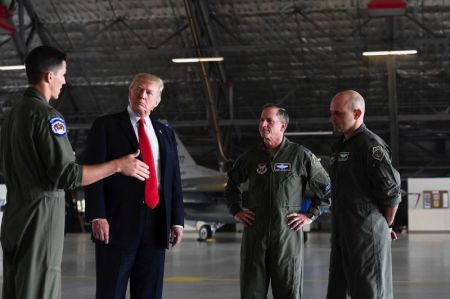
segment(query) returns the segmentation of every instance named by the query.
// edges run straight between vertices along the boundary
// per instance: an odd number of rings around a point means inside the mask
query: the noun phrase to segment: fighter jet
[[[199,240],[205,240],[211,238],[217,229],[226,224],[235,222],[234,218],[230,215],[224,201],[224,192],[227,179],[226,173],[209,168],[204,167],[197,164],[187,150],[176,134],[176,139],[179,158],[184,203],[185,219],[187,220],[200,221],[206,223],[199,227],[198,232]]]

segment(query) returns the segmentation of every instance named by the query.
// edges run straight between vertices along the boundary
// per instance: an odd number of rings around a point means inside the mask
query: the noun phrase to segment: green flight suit
[[[299,212],[307,184],[314,195],[314,199],[307,214],[310,218],[315,219],[321,214],[321,207],[326,207],[330,205],[330,182],[329,177],[317,158],[307,149],[284,138],[279,148],[273,152],[269,152],[262,146],[253,149],[240,156],[228,174],[229,179],[226,188],[225,197],[229,210],[232,215],[243,209],[248,209],[256,212],[255,220],[252,226],[244,228],[241,247],[241,272],[240,276],[241,298],[248,299],[252,298],[259,299],[266,298],[270,281],[274,299],[297,299],[302,297],[303,271],[303,234],[302,229],[296,232],[290,229],[287,223],[286,215],[291,212]],[[240,184],[248,181],[248,196],[242,198]]]
[[[57,110],[51,107],[37,90],[28,87],[23,97],[15,103],[2,125],[0,148],[0,164],[7,188],[7,203],[5,207],[1,230],[1,243],[3,250],[3,299],[56,299],[61,297],[61,265],[63,246],[65,211],[65,198],[63,189],[72,189],[81,185],[82,167],[75,163],[74,153],[67,137],[64,120]]]
[[[397,206],[400,202],[400,175],[391,164],[389,148],[381,138],[369,130],[363,123],[347,141],[343,137],[335,148],[334,160],[331,169],[332,193],[333,203],[331,208],[332,212],[332,246],[330,260],[330,269],[327,299],[393,299],[392,281],[391,238],[387,222],[383,214],[384,208]]]

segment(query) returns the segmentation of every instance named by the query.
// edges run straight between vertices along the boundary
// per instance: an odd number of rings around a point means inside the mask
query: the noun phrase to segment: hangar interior
[[[401,174],[405,189],[407,178],[450,177],[450,159],[450,3],[445,0],[423,0],[391,1],[407,3],[404,9],[388,9],[381,12],[368,8],[369,0],[154,0],[150,1],[136,0],[0,0],[0,60],[0,66],[21,65],[30,49],[42,44],[54,46],[68,53],[67,82],[54,106],[63,114],[69,127],[69,136],[79,162],[83,161],[84,146],[92,122],[99,116],[120,111],[126,108],[128,87],[134,75],[140,72],[151,72],[163,78],[165,85],[162,102],[153,114],[169,122],[199,165],[222,170],[243,151],[260,140],[257,128],[262,104],[271,102],[284,106],[290,114],[289,139],[304,145],[321,157],[328,157],[337,136],[325,133],[332,130],[328,120],[330,100],[338,91],[354,88],[366,98],[366,125],[391,145],[394,161]],[[449,257],[441,252],[450,245],[445,236],[438,235],[426,241],[417,236],[398,243],[396,256],[401,262],[405,254],[412,259],[422,257],[427,249],[411,253],[401,250],[419,242],[437,242],[438,247],[431,263],[442,276],[429,278],[427,273],[402,277],[396,285],[407,285],[397,293],[398,298],[417,298],[433,294],[438,298],[445,298],[450,292],[447,287],[450,275],[448,271]],[[25,72],[21,70],[8,71],[0,70],[0,122],[27,85]],[[306,278],[313,298],[320,292],[327,269],[323,267]],[[325,246],[313,238],[309,251],[311,259],[323,266],[327,259]],[[365,51],[406,50],[418,50],[416,55],[366,57],[361,54]],[[171,62],[174,57],[224,57],[222,62],[192,63],[179,64]],[[63,282],[75,289],[78,282],[66,270]],[[423,265],[420,261],[409,268],[398,266],[395,271],[419,271]],[[72,253],[86,252],[86,246],[69,243]],[[186,246],[195,251],[202,245],[187,242]],[[176,251],[169,261],[175,265],[180,257]],[[76,261],[66,257],[66,267],[72,267]],[[424,280],[427,287],[419,289]],[[211,253],[216,260],[221,258]]]
[[[291,122],[287,132],[306,134],[290,136],[292,140],[305,145],[318,155],[329,155],[335,136],[316,133],[332,130],[328,121],[330,100],[336,92],[346,89],[356,89],[367,101],[366,124],[388,142],[403,178],[448,176],[450,172],[449,154],[450,114],[449,56],[450,6],[445,0],[410,0],[401,15],[389,16],[389,11],[373,15],[368,7],[369,0],[332,0],[321,1],[263,0],[227,1],[123,0],[93,1],[3,0],[5,6],[16,4],[10,16],[18,33],[13,35],[7,30],[0,30],[0,65],[21,65],[26,54],[34,46],[45,44],[57,47],[68,53],[67,83],[59,100],[53,103],[64,115],[69,126],[71,140],[78,157],[82,161],[85,140],[92,121],[100,115],[123,110],[127,103],[127,88],[136,72],[152,72],[166,80],[163,101],[154,113],[158,117],[169,121],[198,163],[218,169],[221,161],[232,159],[258,140],[257,125],[262,104],[272,102],[285,106],[290,114]],[[23,71],[0,71],[0,120],[16,98],[20,96],[27,82]],[[367,57],[361,55],[363,51],[417,49],[417,55]],[[177,64],[172,62],[172,58],[224,56],[223,62]]]

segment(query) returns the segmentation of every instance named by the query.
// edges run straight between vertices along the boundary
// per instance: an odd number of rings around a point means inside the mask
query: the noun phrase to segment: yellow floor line
[[[165,282],[174,283],[191,283],[214,282],[239,282],[239,278],[213,278],[198,276],[174,276],[172,277],[165,277],[164,280]],[[450,284],[450,280],[394,280],[393,283],[396,284],[410,284],[427,285],[446,284]],[[95,279],[95,276],[83,275],[63,275],[63,279],[86,280],[91,280]],[[308,279],[303,282],[310,283],[327,283],[328,279]]]
[[[171,282],[192,283],[197,283],[210,281],[221,282],[238,282],[238,279],[226,278],[210,278],[206,277],[188,276],[176,276],[174,277],[168,277],[164,278],[165,283],[166,282]]]

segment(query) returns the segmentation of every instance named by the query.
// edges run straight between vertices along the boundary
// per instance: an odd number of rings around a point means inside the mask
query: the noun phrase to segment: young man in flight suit
[[[331,169],[332,193],[333,202],[332,207],[332,244],[327,299],[344,299],[348,298],[357,299],[393,299],[392,280],[391,239],[396,239],[396,233],[391,229],[400,199],[400,176],[391,163],[389,148],[381,138],[369,130],[364,123],[365,102],[362,96],[355,91],[348,90],[338,93],[332,100],[330,106],[330,119],[335,131],[344,134],[334,149],[334,160]]]
[[[115,173],[121,173],[142,180],[148,178],[148,166],[135,158],[139,152],[101,164],[83,166],[75,163],[75,156],[68,139],[65,121],[59,112],[49,105],[49,101],[57,99],[61,89],[65,83],[66,63],[66,55],[53,47],[40,46],[30,52],[25,63],[29,86],[22,98],[16,101],[2,125],[0,149],[0,168],[6,182],[7,190],[7,199],[1,229],[1,242],[3,250],[3,299],[57,299],[61,297],[61,263],[63,248],[65,209],[65,201],[64,190],[90,184]]]
[[[315,155],[305,148],[288,140],[284,135],[289,119],[286,110],[273,104],[268,104],[263,107],[259,125],[259,130],[263,143],[241,155],[228,174],[229,179],[226,187],[225,198],[230,212],[237,221],[245,225],[241,247],[241,272],[240,277],[241,299],[257,299],[266,298],[270,281],[274,299],[300,299],[302,294],[303,272],[303,233],[301,229],[305,224],[309,224],[321,214],[321,207],[328,207],[330,203],[330,181],[328,175]],[[314,195],[314,199],[307,214],[299,213],[307,184]],[[249,185],[248,198],[243,199],[239,186],[248,180]]]

